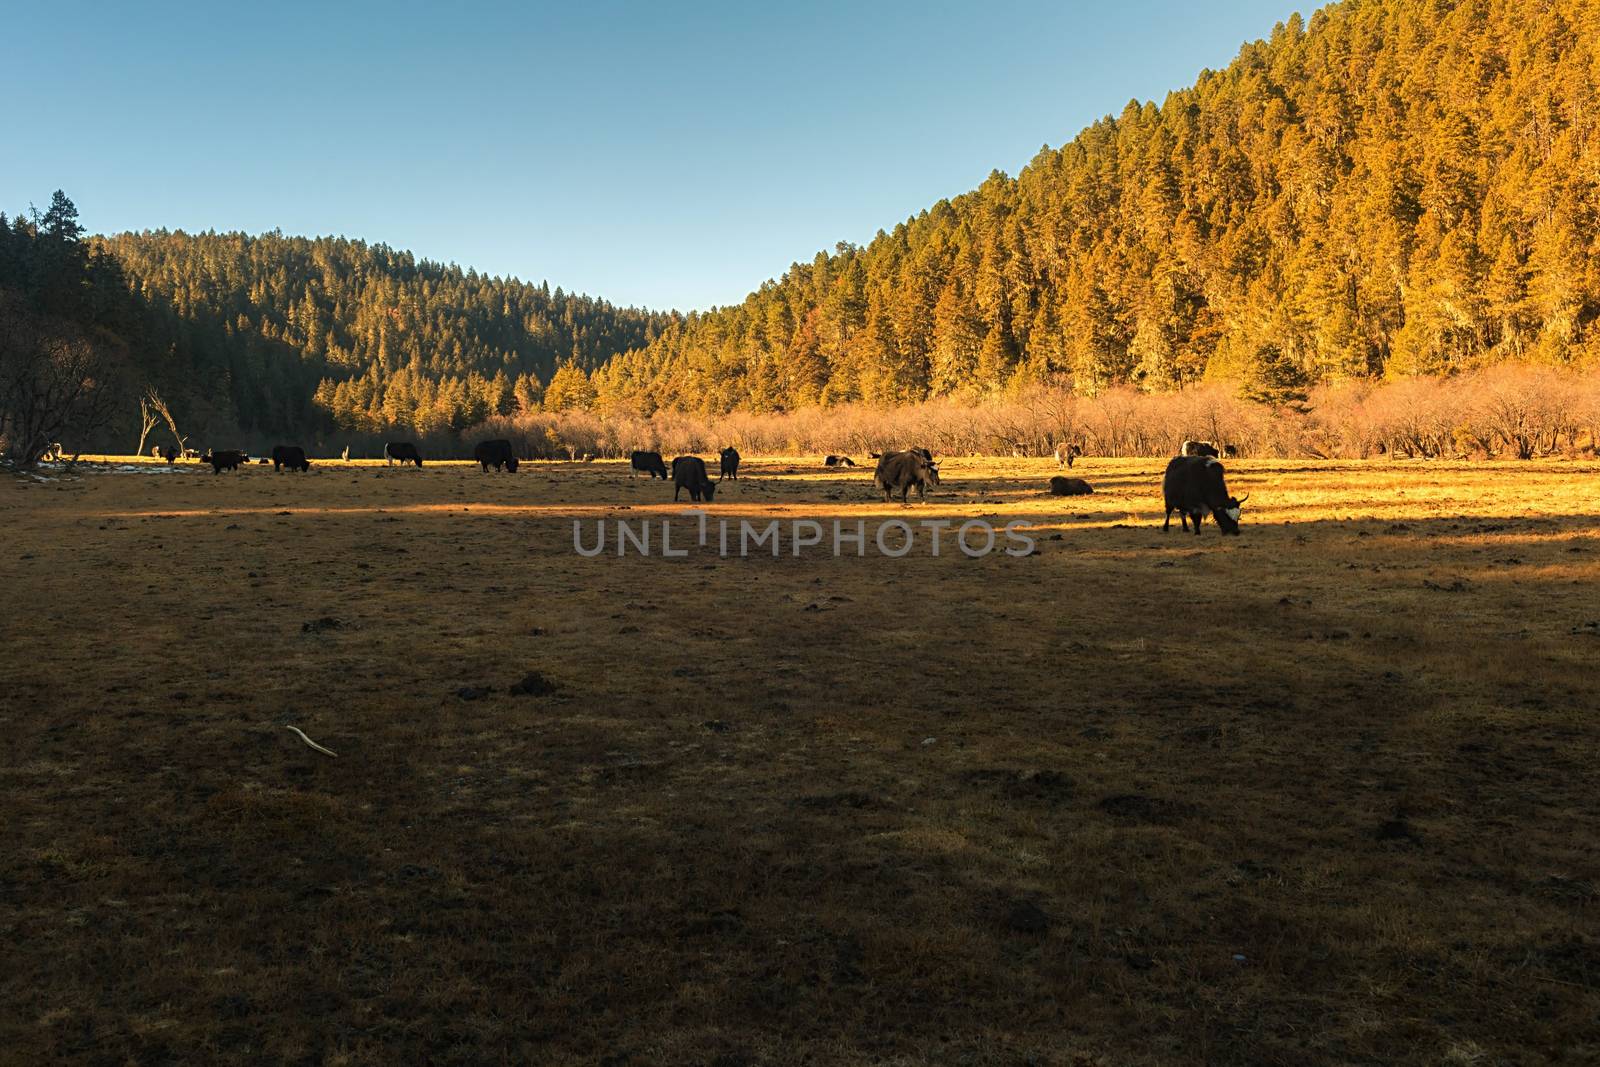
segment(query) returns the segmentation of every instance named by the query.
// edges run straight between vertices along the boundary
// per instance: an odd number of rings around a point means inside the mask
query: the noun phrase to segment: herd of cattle
[[[1197,536],[1204,518],[1211,514],[1223,534],[1238,535],[1243,499],[1230,496],[1220,458],[1238,455],[1235,445],[1187,440],[1167,465],[1162,483],[1166,513],[1162,531],[1169,530],[1171,515],[1177,511],[1184,532],[1192,528]],[[692,502],[711,502],[721,480],[737,480],[741,457],[735,447],[721,449],[719,479],[711,481],[705,461],[696,456],[676,456],[669,469],[660,451],[633,451],[630,455],[630,471],[673,482],[675,502],[686,489]],[[929,488],[940,485],[938,464],[928,448],[916,447],[870,455],[877,462],[872,481],[888,503],[896,495],[905,504],[913,488],[924,502]],[[491,469],[515,473],[520,463],[509,440],[497,439],[480,442],[472,456],[486,474]],[[308,472],[311,464],[299,446],[278,446],[259,464],[271,464],[276,471]],[[239,450],[212,450],[202,454],[182,452],[212,466],[215,474],[250,463],[249,454]],[[423,458],[413,442],[391,442],[385,445],[386,462],[423,466]],[[1079,478],[1052,477],[1049,490],[1055,495],[1081,495],[1094,492],[1088,483]],[[1058,464],[1070,467],[1083,453],[1078,445],[1065,445],[1055,451]],[[827,455],[823,466],[835,469],[857,466],[849,456]],[[157,449],[154,454],[172,464],[180,455],[178,449]]]

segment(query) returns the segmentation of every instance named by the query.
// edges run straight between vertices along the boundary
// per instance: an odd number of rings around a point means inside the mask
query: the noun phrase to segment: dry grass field
[[[781,558],[577,556],[572,519],[673,517],[670,489],[612,464],[526,464],[518,475],[319,462],[310,474],[76,471],[51,482],[0,481],[0,738],[0,1062],[126,1064],[1584,1064],[1600,1059],[1600,464],[1229,462],[1231,489],[1249,493],[1241,538],[1160,532],[1159,460],[1081,462],[1097,495],[1064,500],[1040,492],[1054,462],[949,459],[941,492],[908,509],[873,499],[869,471],[824,472],[811,460],[753,459],[708,509],[714,518],[1013,518],[1038,523],[1036,555],[835,557],[824,547]],[[512,691],[535,671],[554,691]],[[289,725],[338,754],[319,755]]]

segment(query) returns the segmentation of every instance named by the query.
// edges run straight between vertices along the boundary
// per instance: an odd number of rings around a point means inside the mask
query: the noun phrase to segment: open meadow
[[[1600,463],[1228,461],[1229,487],[1247,499],[1240,538],[1161,532],[1160,460],[1081,460],[1092,497],[1045,496],[1054,461],[949,458],[926,504],[883,504],[866,469],[826,472],[815,459],[752,457],[706,509],[713,520],[991,520],[1035,523],[1033,555],[930,553],[925,536],[906,557],[833,555],[829,545],[737,558],[691,544],[685,558],[576,554],[572,521],[679,519],[670,484],[631,477],[625,463],[527,463],[513,476],[450,463],[409,469],[314,460],[309,475],[127,462],[0,480],[0,798],[0,1063],[739,1064],[1595,1063],[1600,1042]]]

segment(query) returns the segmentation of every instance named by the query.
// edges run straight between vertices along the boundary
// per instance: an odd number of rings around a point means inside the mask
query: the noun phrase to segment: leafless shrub
[[[1415,377],[1396,381],[1374,391],[1368,403],[1379,437],[1390,454],[1421,458],[1436,458],[1446,453],[1453,441],[1453,418],[1451,390],[1443,379],[1432,377]]]
[[[1364,380],[1317,387],[1309,397],[1309,412],[1304,423],[1304,447],[1312,455],[1322,457],[1366,458],[1387,448],[1378,414],[1369,403],[1375,387]]]
[[[1228,384],[1209,384],[1172,394],[1146,394],[1123,386],[1083,398],[1059,383],[1033,386],[1006,398],[967,403],[948,399],[889,409],[854,403],[777,413],[736,413],[712,416],[660,410],[647,417],[637,413],[538,412],[490,420],[470,431],[473,441],[494,435],[508,438],[529,458],[568,458],[588,452],[616,458],[634,449],[658,450],[667,455],[712,453],[731,443],[747,454],[856,455],[916,445],[944,454],[1048,456],[1058,444],[1077,443],[1088,456],[1172,456],[1185,438],[1235,445],[1246,455],[1363,458],[1381,454],[1427,458],[1464,454],[1538,455],[1592,441],[1600,419],[1600,386],[1597,377],[1544,368],[1504,365],[1456,378],[1407,378],[1385,383],[1357,382],[1324,386],[1313,392],[1305,411],[1242,399]]]
[[[1488,369],[1475,377],[1467,402],[1460,405],[1461,411],[1472,419],[1472,438],[1490,452],[1499,447],[1521,459],[1556,452],[1561,439],[1574,440],[1581,419],[1577,415],[1579,391],[1572,379],[1549,367],[1504,365]]]
[[[1592,454],[1600,452],[1600,374],[1591,374],[1574,381],[1573,418],[1579,435],[1572,441],[1574,449],[1582,448]]]

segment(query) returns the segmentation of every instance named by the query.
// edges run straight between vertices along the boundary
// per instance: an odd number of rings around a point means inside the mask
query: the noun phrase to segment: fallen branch
[[[297,727],[291,725],[286,728],[295,733],[309,746],[315,750],[331,757],[337,757],[336,753],[312,740],[301,730]]]

